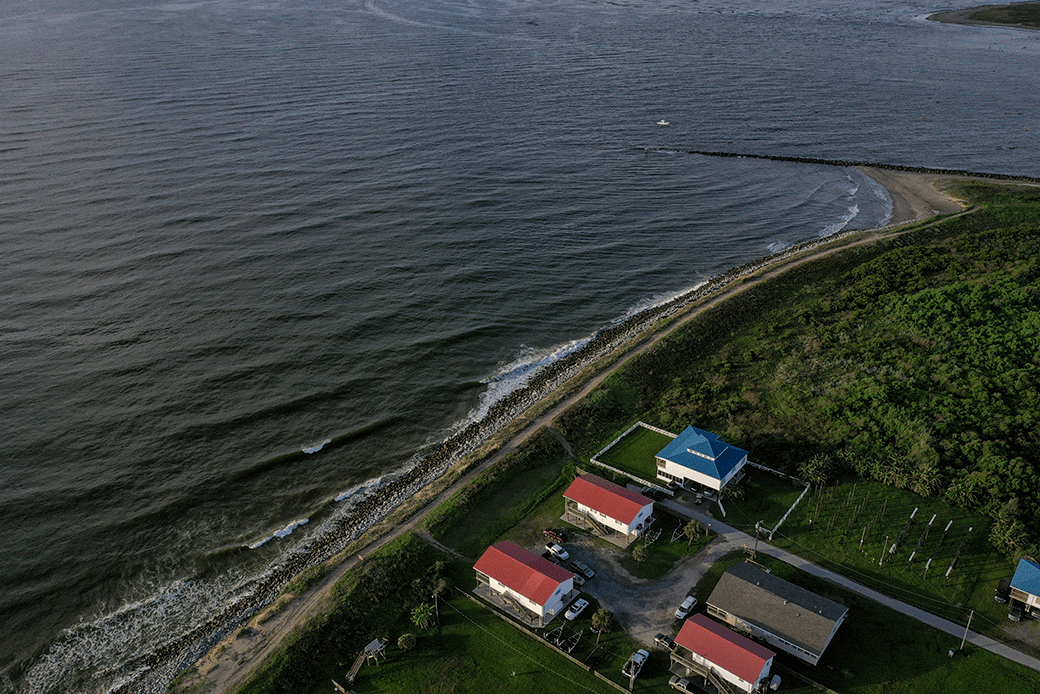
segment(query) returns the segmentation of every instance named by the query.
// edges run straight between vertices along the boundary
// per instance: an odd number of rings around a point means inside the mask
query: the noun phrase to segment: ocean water
[[[254,1],[144,2],[45,0],[6,3],[0,11],[0,524],[0,692],[105,692],[135,674],[143,657],[250,591],[254,578],[321,536],[335,518],[552,360],[615,320],[755,258],[834,231],[884,225],[892,204],[877,184],[851,168],[687,155],[690,149],[841,159],[1037,176],[1040,32],[941,25],[923,20],[935,7],[907,2],[618,2]]]

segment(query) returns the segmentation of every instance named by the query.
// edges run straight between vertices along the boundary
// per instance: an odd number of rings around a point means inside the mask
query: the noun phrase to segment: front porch
[[[538,629],[546,626],[565,611],[567,606],[581,593],[576,589],[572,589],[564,598],[559,609],[554,612],[547,612],[544,617],[508,595],[494,591],[488,583],[479,582],[473,592],[480,598],[519,623],[531,629]]]
[[[710,694],[739,694],[739,690],[731,684],[725,681],[714,668],[691,659],[678,652],[682,647],[678,647],[671,655],[671,664],[668,670],[673,674],[685,678],[699,678],[697,686]]]
[[[560,519],[580,529],[585,530],[621,548],[625,549],[649,528],[656,520],[653,516],[649,516],[641,528],[630,533],[625,533],[599,521],[579,507],[577,503],[569,499],[565,499],[565,507],[564,512]]]

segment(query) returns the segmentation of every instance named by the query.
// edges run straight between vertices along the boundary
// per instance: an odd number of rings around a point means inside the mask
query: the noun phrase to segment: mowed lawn
[[[596,457],[600,462],[651,482],[655,482],[657,475],[656,454],[671,442],[673,438],[642,426],[638,426]]]
[[[745,477],[737,486],[727,487],[723,495],[723,504],[727,514],[723,517],[717,507],[713,507],[713,513],[726,523],[754,535],[755,524],[759,522],[766,529],[775,528],[799,498],[806,487],[790,479],[749,465],[743,468]],[[807,496],[799,503],[805,503]]]

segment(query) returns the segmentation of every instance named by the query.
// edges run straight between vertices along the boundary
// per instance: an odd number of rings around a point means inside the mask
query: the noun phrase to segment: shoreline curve
[[[797,245],[733,269],[665,303],[650,308],[598,331],[585,347],[548,366],[523,387],[493,406],[484,418],[455,433],[408,470],[395,475],[376,498],[364,500],[353,513],[341,520],[339,527],[260,580],[254,593],[136,664],[139,673],[115,692],[163,692],[180,672],[193,666],[197,672],[191,681],[192,692],[215,694],[229,691],[244,683],[264,658],[276,649],[291,630],[319,611],[333,584],[359,561],[357,555],[344,560],[315,587],[290,601],[286,608],[244,636],[231,633],[240,626],[254,622],[264,609],[275,602],[286,583],[305,569],[333,559],[358,538],[385,519],[409,497],[430,486],[458,462],[515,421],[523,421],[531,407],[552,397],[557,390],[594,362],[623,350],[620,356],[581,387],[509,437],[494,453],[444,490],[410,518],[359,551],[364,555],[415,527],[439,503],[504,456],[629,359],[644,350],[700,312],[748,286],[802,262],[837,250],[820,247],[837,239],[858,234],[865,244],[879,229],[842,231]],[[965,204],[935,189],[935,181],[945,178],[968,178],[985,180],[988,176],[904,171],[860,165],[859,169],[885,187],[893,203],[892,217],[885,230],[934,216],[965,211]],[[660,321],[682,313],[681,318],[665,329],[652,330]],[[750,281],[731,284],[756,274]],[[1006,183],[1010,177],[994,176]]]
[[[985,5],[955,10],[945,11],[931,14],[926,17],[927,21],[968,26],[983,26],[1014,29],[1022,29],[1032,31],[1040,30],[1040,28],[1026,25],[971,19],[971,15],[980,10],[997,9],[1003,7],[1011,7],[1019,5],[1033,5],[1037,4],[1036,0],[1029,0],[1025,2],[1007,3],[1003,5]]]

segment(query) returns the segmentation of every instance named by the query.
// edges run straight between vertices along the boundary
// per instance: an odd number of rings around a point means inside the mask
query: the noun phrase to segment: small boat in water
[[[657,125],[662,126],[667,126],[671,124],[667,121],[663,119],[662,119],[658,121],[657,120]]]

